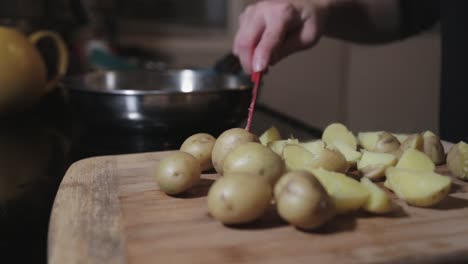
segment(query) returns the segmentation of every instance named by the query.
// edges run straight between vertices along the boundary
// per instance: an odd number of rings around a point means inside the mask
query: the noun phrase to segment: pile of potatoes
[[[155,174],[156,181],[161,190],[171,195],[182,193],[195,185],[200,178],[202,172],[214,169],[220,176],[208,191],[208,211],[212,217],[225,224],[239,224],[251,222],[261,217],[271,206],[275,205],[279,215],[287,222],[301,229],[312,230],[319,227],[336,216],[362,210],[375,214],[385,214],[393,212],[398,207],[385,190],[374,181],[383,181],[383,186],[410,205],[422,207],[433,206],[441,201],[448,195],[451,185],[451,179],[435,172],[436,166],[446,163],[446,156],[439,138],[431,131],[415,134],[396,134],[384,131],[362,132],[356,136],[342,124],[333,123],[324,130],[321,140],[302,142],[294,138],[282,139],[278,130],[272,126],[259,137],[241,128],[235,128],[225,131],[216,139],[211,135],[202,133],[191,136],[183,143],[179,151],[174,151],[161,160]],[[447,157],[447,164],[453,174],[462,179],[468,179],[468,148],[466,143],[460,142],[452,147]]]

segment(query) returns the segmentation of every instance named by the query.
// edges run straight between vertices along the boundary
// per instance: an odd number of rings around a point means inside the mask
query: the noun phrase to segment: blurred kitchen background
[[[422,35],[397,43],[381,46],[361,46],[325,38],[315,48],[292,56],[273,67],[265,78],[259,102],[269,108],[301,122],[313,128],[322,129],[331,122],[337,121],[345,123],[353,130],[386,130],[402,132],[411,132],[429,129],[438,132],[440,46],[438,29],[435,29]],[[15,1],[0,1],[0,24],[14,25],[26,33],[45,28],[60,32],[67,41],[71,52],[70,74],[99,69],[130,69],[135,68],[158,69],[177,67],[211,67],[215,61],[230,51],[237,24],[237,18],[243,7],[242,1],[233,0],[39,0],[19,0]]]

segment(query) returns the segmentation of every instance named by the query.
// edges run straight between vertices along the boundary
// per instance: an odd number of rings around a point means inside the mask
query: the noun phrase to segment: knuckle
[[[278,16],[280,18],[287,18],[292,16],[294,11],[294,9],[293,5],[289,3],[279,2],[277,4],[276,2],[274,9],[276,16]]]

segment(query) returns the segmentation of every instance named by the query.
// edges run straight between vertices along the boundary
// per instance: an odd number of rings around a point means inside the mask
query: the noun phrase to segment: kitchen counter
[[[104,155],[134,153],[173,149],[178,148],[181,139],[175,139],[152,132],[142,131],[127,132],[113,130],[105,131],[98,131],[87,128],[78,122],[69,107],[65,90],[58,89],[43,99],[40,105],[28,112],[0,119],[1,124],[0,137],[0,246],[2,254],[0,258],[0,263],[46,263],[47,259],[46,252],[48,224],[51,209],[56,192],[64,174],[71,164],[78,160],[88,157]],[[301,139],[314,139],[321,133],[317,131],[265,107],[259,106],[254,118],[253,131],[258,134],[273,125],[277,127],[285,137],[291,135]]]

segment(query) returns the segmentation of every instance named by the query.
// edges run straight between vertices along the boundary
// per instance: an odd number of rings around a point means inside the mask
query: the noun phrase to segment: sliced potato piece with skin
[[[360,171],[363,176],[374,180],[382,178],[385,176],[385,170],[390,166],[394,166],[397,162],[397,158],[393,154],[387,153],[382,153],[374,152],[364,151],[360,161],[358,161],[357,166],[358,170]]]
[[[313,141],[312,141],[300,143],[298,144],[303,147],[315,155],[316,155],[325,148],[325,143],[321,140],[315,140]]]
[[[277,141],[282,139],[279,131],[275,126],[271,127],[262,134],[259,138],[260,141],[262,145],[267,146],[269,142]]]
[[[387,181],[390,182],[387,184],[399,198],[414,206],[427,207],[434,206],[443,200],[449,193],[451,185],[451,181],[450,177],[444,176],[431,171],[424,171],[391,167],[386,170]]]
[[[400,146],[400,151],[401,149],[402,153],[406,150],[410,148],[420,150],[418,151],[422,151],[423,149],[423,136],[422,138],[421,134],[411,134],[413,135],[409,135],[406,140],[402,142]]]
[[[429,131],[425,131],[422,135],[423,139],[423,151],[436,165],[440,165],[444,163],[445,163],[445,155],[444,148],[438,136],[433,133],[434,132]]]
[[[312,169],[321,168],[332,171],[345,172],[349,169],[349,165],[343,155],[337,151],[326,149],[324,149],[316,155],[313,154],[303,147],[298,145],[287,145],[284,150],[284,156],[286,167],[288,171],[295,170],[308,170]]]
[[[355,150],[357,149],[357,142],[356,138],[352,132],[348,130],[348,128],[342,124],[338,123],[333,123],[329,125],[325,128],[325,129],[322,136],[322,140],[328,145],[333,145],[335,141],[341,141],[348,145]]]
[[[387,193],[369,179],[367,178],[361,178],[361,183],[369,192],[369,197],[363,207],[365,211],[376,214],[384,214],[389,213],[395,210],[397,206]]]
[[[291,139],[280,140],[269,142],[267,145],[270,149],[280,156],[283,157],[283,155],[284,147],[287,145],[297,145],[299,144],[299,140],[290,138]]]
[[[411,134],[396,133],[392,133],[393,136],[401,143],[403,143],[410,135]]]
[[[344,174],[335,172],[331,172],[323,169],[315,169],[311,170],[312,174],[318,179],[325,188],[333,200],[338,214],[343,214],[351,212],[358,210],[366,203],[369,196],[369,191],[362,185],[357,181],[349,177]]]
[[[373,151],[378,152],[386,153],[390,153],[399,149],[400,145],[400,143],[396,137],[395,137],[390,133],[384,131],[378,135],[378,139],[374,147]]]
[[[462,141],[452,146],[447,156],[447,165],[452,174],[462,180],[467,181],[468,179],[468,144]]]
[[[334,142],[334,144],[330,147],[331,149],[339,151],[345,158],[348,163],[352,166],[356,165],[356,164],[360,159],[362,155],[362,153],[354,149],[350,146],[347,144],[339,140]]]
[[[358,135],[359,145],[366,150],[371,151],[374,149],[376,144],[379,139],[379,135],[384,131],[374,131],[370,132],[362,132],[358,133]]]
[[[432,161],[427,155],[420,151],[415,149],[410,148],[405,151],[400,158],[397,164],[396,163],[396,168],[400,168],[413,169],[419,170],[434,171],[435,169],[435,165]]]

